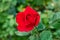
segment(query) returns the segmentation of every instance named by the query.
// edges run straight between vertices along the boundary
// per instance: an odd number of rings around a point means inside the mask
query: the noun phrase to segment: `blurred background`
[[[0,40],[60,40],[60,0],[0,0]],[[18,32],[18,30],[16,28],[17,24],[15,18],[16,18],[16,14],[19,12],[21,12],[25,10],[26,6],[27,6],[30,5],[30,7],[31,7],[39,13],[41,17],[41,21],[37,27],[33,30],[30,32],[24,32],[22,33],[23,32]]]

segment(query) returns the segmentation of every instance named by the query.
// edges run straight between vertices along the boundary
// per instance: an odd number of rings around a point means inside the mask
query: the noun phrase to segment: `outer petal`
[[[28,32],[32,30],[33,30],[34,26],[30,25],[27,26],[29,27],[25,26],[18,25],[17,28],[18,31],[23,32]]]
[[[25,26],[18,25],[17,28],[17,30],[21,32],[25,32]]]
[[[37,26],[40,21],[40,17],[39,14],[36,18],[35,26]]]
[[[16,22],[21,25],[24,25],[24,22],[25,20],[23,12],[19,12],[16,16]]]
[[[38,13],[29,6],[27,6],[24,12],[26,14],[33,14],[31,15],[36,14]]]

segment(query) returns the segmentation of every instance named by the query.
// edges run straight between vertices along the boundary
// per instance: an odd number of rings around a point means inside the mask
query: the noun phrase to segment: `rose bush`
[[[0,40],[60,40],[60,0],[0,0]],[[38,22],[33,20],[38,19],[38,17],[39,16],[35,15],[35,12],[38,11],[36,12],[40,13],[40,20],[41,20],[39,24],[37,23]],[[19,13],[19,16],[17,20],[18,20],[16,25],[16,19],[15,21],[16,17],[16,13],[18,13],[17,16]],[[28,7],[28,9],[24,7],[28,6],[27,5],[31,6],[33,8]],[[35,11],[32,10],[35,9],[37,11]],[[17,25],[18,23],[18,27]],[[16,28],[17,26],[17,30]],[[18,28],[19,26],[19,30]],[[28,11],[29,10],[31,11]],[[21,12],[22,11],[24,12]],[[34,24],[36,25],[33,25]],[[24,31],[21,31],[22,30]]]

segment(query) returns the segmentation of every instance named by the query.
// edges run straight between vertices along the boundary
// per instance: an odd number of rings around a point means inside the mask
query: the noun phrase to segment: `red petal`
[[[29,6],[27,6],[24,12],[26,14],[35,14],[38,13]]]

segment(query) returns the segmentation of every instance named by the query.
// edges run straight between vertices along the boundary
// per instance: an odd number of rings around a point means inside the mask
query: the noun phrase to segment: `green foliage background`
[[[0,0],[0,40],[60,40],[60,0]],[[27,5],[29,5],[38,12],[41,16],[41,20],[39,24],[35,29],[30,32],[18,32],[16,28],[17,24],[15,18],[16,14],[20,11],[23,11]]]

